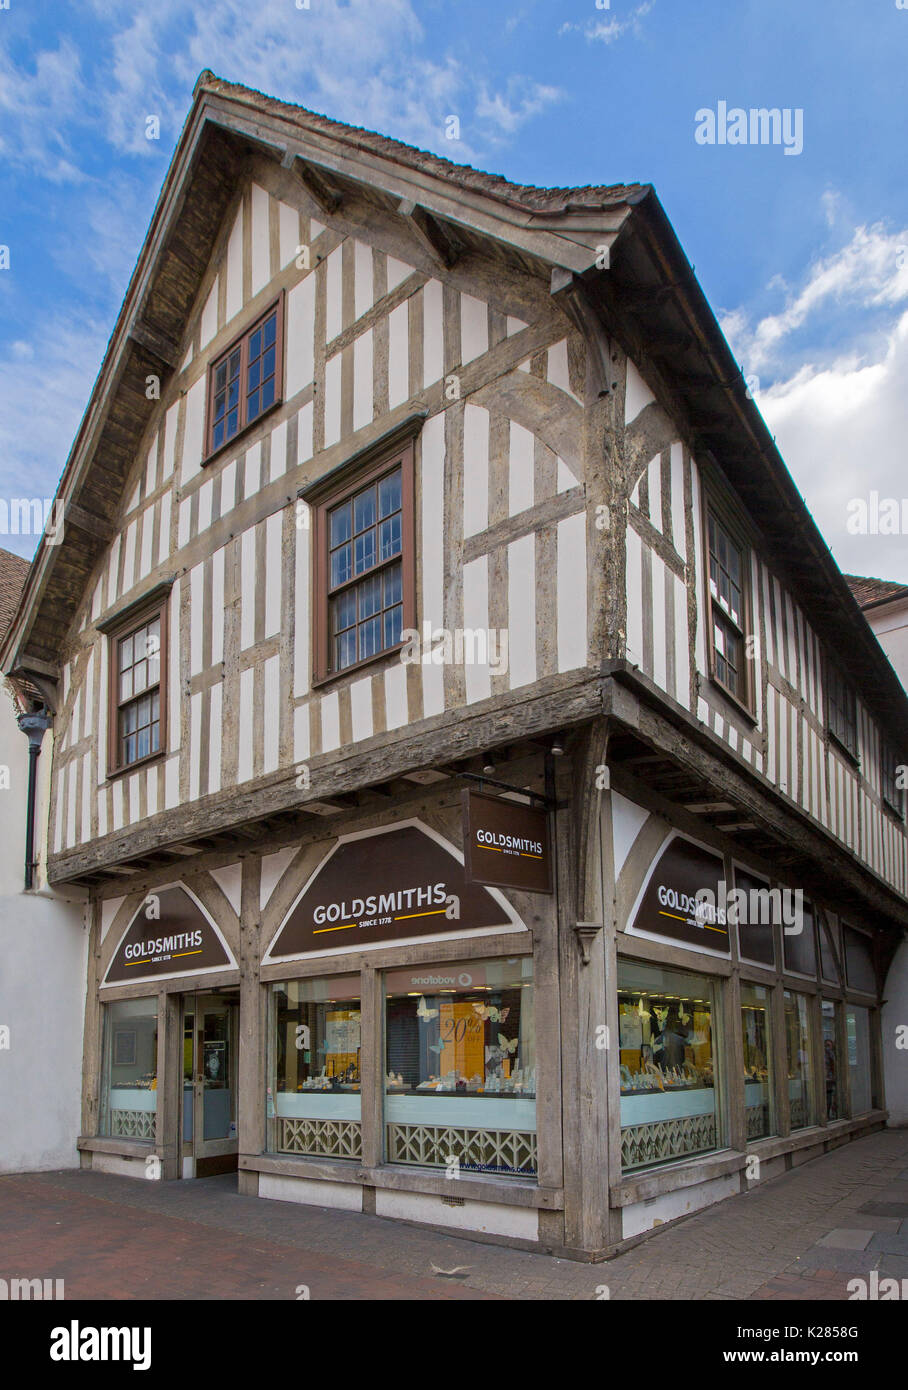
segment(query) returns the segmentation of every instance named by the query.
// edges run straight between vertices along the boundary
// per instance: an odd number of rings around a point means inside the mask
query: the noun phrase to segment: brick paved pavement
[[[727,1200],[664,1231],[612,1261],[592,1266],[487,1244],[375,1217],[237,1196],[235,1176],[162,1184],[74,1171],[0,1177],[0,1277],[64,1277],[67,1298],[295,1299],[299,1285],[307,1285],[313,1300],[595,1299],[604,1284],[612,1300],[788,1299],[843,1300],[848,1280],[876,1269],[881,1277],[908,1277],[908,1131],[884,1131],[845,1146],[751,1192]]]

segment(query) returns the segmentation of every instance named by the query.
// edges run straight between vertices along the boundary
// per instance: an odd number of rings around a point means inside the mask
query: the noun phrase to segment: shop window
[[[872,942],[869,936],[846,925],[843,930],[845,962],[845,967],[848,985],[853,989],[868,993],[876,994],[877,986],[873,957]]]
[[[741,981],[741,1001],[744,1065],[746,1134],[748,1140],[762,1138],[776,1133],[774,1094],[772,1080],[772,1047],[771,994],[768,988]]]
[[[826,1117],[829,1122],[842,1118],[838,1066],[838,1041],[837,1008],[835,1001],[823,1000],[821,1005],[822,1019]]]
[[[126,625],[109,632],[109,739],[108,754],[109,770],[115,773],[159,755],[165,745],[166,707],[166,632],[167,600],[158,598],[139,618],[134,613]]]
[[[784,1009],[790,1120],[790,1127],[792,1131],[814,1125],[816,1120],[813,1096],[812,1071],[812,1053],[810,1039],[808,1001],[805,995],[784,991]]]
[[[400,648],[403,630],[414,627],[415,617],[413,474],[413,449],[409,444],[366,470],[358,469],[342,484],[313,501],[315,619],[314,630],[315,680],[324,680],[365,664]]]
[[[826,667],[827,711],[827,722],[830,733],[852,758],[856,759],[858,754],[856,708],[855,694],[853,688],[843,675],[837,664],[827,658]]]
[[[385,976],[385,1101],[386,1157],[389,1162],[428,1166],[452,1171],[534,1176],[537,1170],[536,1121],[536,1077],[533,966],[530,956],[505,960],[484,960],[392,971]]]
[[[282,300],[270,306],[253,324],[210,364],[208,378],[208,422],[206,457],[210,457],[282,399]]]
[[[815,917],[812,905],[804,900],[797,908],[798,900],[792,890],[784,890],[783,905],[783,950],[785,969],[815,978],[816,974]]]
[[[845,1010],[846,1031],[852,1116],[857,1116],[870,1110],[874,1103],[871,1064],[870,1035],[870,1011],[864,1007],[848,1005]]]
[[[832,925],[826,915],[822,914],[819,919],[818,928],[821,975],[823,980],[836,984],[840,983],[832,945],[837,944]]]
[[[618,999],[621,1093],[622,1165],[625,1171],[671,1161],[718,1149],[722,1140],[716,1083],[717,1047],[715,1024],[718,986],[706,978],[628,961],[618,961]]]
[[[750,700],[747,655],[747,607],[745,594],[746,574],[746,553],[727,525],[710,506],[707,512],[708,547],[709,601],[711,644],[711,672],[713,679],[740,702],[749,707]]]
[[[157,1000],[153,997],[114,1001],[104,1005],[101,1101],[99,1131],[100,1135],[153,1142],[155,1138],[157,1087]]]
[[[355,1159],[361,1158],[361,1042],[360,977],[356,975],[273,983],[269,990],[268,1071],[266,1106],[267,1146],[268,1152]]]

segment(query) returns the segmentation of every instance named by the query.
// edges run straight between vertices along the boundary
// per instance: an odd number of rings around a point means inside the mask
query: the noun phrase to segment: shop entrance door
[[[239,990],[184,995],[184,1050],[182,1132],[182,1177],[205,1177],[238,1170],[237,1101]]]

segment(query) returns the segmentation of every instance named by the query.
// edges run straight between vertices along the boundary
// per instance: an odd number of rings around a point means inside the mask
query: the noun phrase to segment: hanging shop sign
[[[343,839],[314,874],[273,942],[264,962],[315,952],[336,952],[443,933],[518,928],[523,925],[487,888],[468,882],[461,861],[444,843],[413,823]]]
[[[215,928],[193,897],[182,886],[172,886],[149,894],[141,905],[115,951],[103,983],[108,985],[126,983],[163,976],[179,975],[234,967],[234,963]]]
[[[463,794],[463,830],[467,881],[549,894],[553,891],[547,814],[545,810],[501,797],[465,790]]]
[[[652,873],[639,905],[632,928],[723,953],[730,950],[726,915],[723,859],[688,840],[676,837],[664,849]]]

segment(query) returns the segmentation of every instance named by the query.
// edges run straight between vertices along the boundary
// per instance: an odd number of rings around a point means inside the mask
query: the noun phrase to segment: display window
[[[790,1127],[792,1131],[810,1126],[816,1122],[812,1082],[812,1061],[807,997],[801,994],[784,991],[784,1009],[789,1097]]]
[[[158,1022],[156,997],[113,1001],[104,1005],[102,1064],[99,1133],[105,1136],[125,1137],[153,1142],[155,1138],[157,1099],[157,1044]]]
[[[459,1171],[534,1176],[537,1170],[536,1123],[536,1074],[533,969],[532,957],[472,961],[391,971],[385,975],[385,1121],[387,1161]]]
[[[873,1106],[873,1092],[871,1066],[870,1031],[870,1011],[864,1007],[848,1005],[845,1010],[845,1017],[852,1116],[857,1116],[870,1110]]]
[[[707,978],[637,962],[618,961],[618,1002],[621,1094],[622,1166],[628,1170],[708,1152],[721,1146],[721,1129],[716,1083],[718,1048],[715,1030],[718,985]]]
[[[783,949],[785,970],[812,977],[816,974],[815,917],[812,905],[805,901],[802,905],[800,919],[794,923],[785,922],[783,929]]]
[[[270,1152],[357,1159],[361,1157],[361,1036],[360,975],[272,983],[269,992],[268,1057],[266,1107],[267,1147]]]
[[[842,1118],[838,1069],[838,1046],[837,1007],[835,1001],[823,1000],[821,1005],[826,1116],[828,1122]]]
[[[772,1060],[771,993],[767,987],[741,982],[741,995],[746,1131],[748,1140],[766,1137],[776,1133],[774,1094],[772,1082]]]

